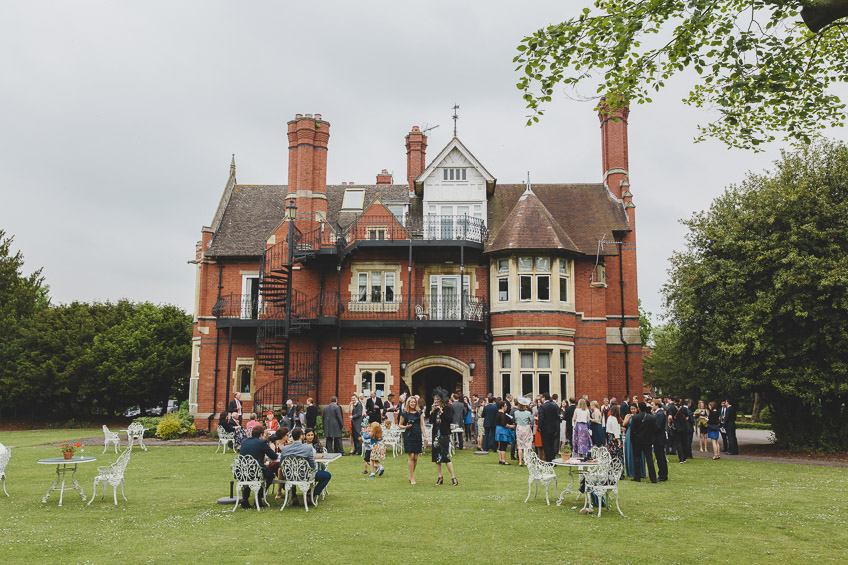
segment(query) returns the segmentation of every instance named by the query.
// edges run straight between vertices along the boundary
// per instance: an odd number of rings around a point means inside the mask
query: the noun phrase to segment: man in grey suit
[[[356,394],[354,393],[351,398],[351,434],[352,448],[351,455],[361,455],[361,449],[362,445],[361,436],[361,427],[363,416],[363,407]]]
[[[310,444],[305,444],[300,441],[302,436],[303,430],[297,427],[291,434],[293,443],[282,448],[280,455],[280,459],[291,455],[305,458],[312,469],[317,469],[317,464],[314,457],[314,451]],[[317,470],[315,478],[317,484],[314,489],[313,496],[317,499],[330,480],[332,475],[328,472],[323,470]],[[336,398],[334,396],[330,406],[335,405],[341,415],[341,410],[335,402]],[[306,504],[313,504],[312,498],[307,494]]]
[[[451,394],[451,407],[453,414],[453,419],[452,423],[460,429],[464,429],[464,424],[465,418],[468,412],[468,409],[464,402],[460,400],[457,394]],[[463,433],[453,434],[458,438],[456,442],[459,449],[464,449],[463,438]]]
[[[329,405],[325,406],[322,413],[324,435],[326,439],[326,451],[333,453],[340,453],[347,456],[342,447],[343,414],[341,409],[337,403],[337,397],[333,396]]]

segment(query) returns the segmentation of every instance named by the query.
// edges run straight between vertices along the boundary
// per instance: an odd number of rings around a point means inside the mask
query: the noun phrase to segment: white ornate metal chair
[[[394,457],[403,452],[402,430],[396,425],[392,425],[390,428],[383,427],[383,432],[384,442],[387,448],[391,446],[393,457]]]
[[[7,448],[2,444],[0,444],[0,480],[2,480],[4,492],[8,498],[9,494],[6,490],[6,479],[5,470],[10,460],[11,456],[11,449]]]
[[[230,443],[234,452],[235,450],[235,432],[230,433],[226,432],[222,426],[218,426],[217,430],[218,440],[218,444],[216,448],[216,454],[222,445],[224,449],[223,453],[226,453],[227,447]]]
[[[316,483],[315,478],[316,474],[316,470],[311,468],[307,459],[303,457],[291,455],[288,455],[282,458],[280,467],[285,483],[285,498],[282,506],[281,511],[287,506],[289,499],[289,494],[292,489],[299,488],[304,496],[304,507],[308,513],[308,500],[312,500],[314,506],[317,506],[317,502],[312,494]]]
[[[98,484],[103,482],[103,493],[101,496],[101,501],[105,496],[107,484],[113,486],[113,492],[114,504],[117,505],[117,488],[120,484],[123,499],[127,500],[124,494],[124,473],[129,462],[132,451],[130,446],[120,455],[116,462],[108,466],[101,466],[97,468],[98,474],[94,479],[93,489],[93,493],[88,503],[89,506],[93,501],[95,497]]]
[[[104,424],[102,427],[104,435],[104,448],[103,453],[105,453],[110,443],[114,444],[115,449],[115,453],[118,454],[118,449],[120,442],[119,433],[110,431],[108,427]]]
[[[261,467],[254,457],[245,455],[240,455],[232,462],[231,467],[236,484],[236,501],[233,510],[234,513],[241,500],[240,494],[244,486],[248,487],[254,495],[257,511],[261,511],[260,506],[260,502],[266,506],[270,506],[265,497],[264,487],[265,485],[265,478]]]
[[[416,305],[415,308],[416,319],[419,320],[427,320],[428,316],[421,305]]]
[[[128,447],[131,448],[135,440],[138,440],[139,447],[146,452],[147,449],[143,442],[144,431],[144,427],[141,423],[133,422],[128,426],[127,431]]]
[[[609,504],[609,494],[614,494],[616,502],[616,507],[621,516],[625,517],[619,506],[618,482],[621,476],[622,466],[620,458],[611,458],[609,451],[604,447],[594,447],[590,453],[593,459],[597,459],[599,463],[597,467],[590,468],[585,475],[585,499],[584,508],[592,509],[592,495],[596,496],[599,518],[605,502]]]
[[[534,497],[538,494],[539,484],[544,484],[547,504],[550,505],[549,494],[549,486],[553,482],[555,489],[555,495],[557,488],[557,477],[552,463],[541,461],[534,451],[525,450],[524,455],[525,463],[529,473],[528,484],[528,494],[525,500],[525,504],[529,500],[531,492],[535,483],[536,489]]]

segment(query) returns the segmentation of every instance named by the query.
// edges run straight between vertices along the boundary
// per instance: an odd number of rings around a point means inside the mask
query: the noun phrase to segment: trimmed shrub
[[[164,440],[178,439],[181,434],[181,424],[178,418],[172,414],[168,414],[162,418],[157,427],[156,436]]]

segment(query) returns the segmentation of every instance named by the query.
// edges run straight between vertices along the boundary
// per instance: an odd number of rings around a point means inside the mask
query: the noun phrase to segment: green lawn
[[[543,496],[525,504],[527,473],[525,468],[497,466],[496,455],[480,456],[464,451],[455,460],[460,486],[435,486],[435,466],[422,457],[414,488],[406,480],[406,457],[389,458],[383,478],[361,477],[362,459],[348,456],[331,465],[330,495],[307,513],[301,505],[281,511],[277,500],[261,512],[218,506],[214,500],[227,495],[232,455],[215,454],[213,445],[201,447],[155,446],[145,453],[135,449],[127,472],[126,501],[113,506],[110,489],[105,500],[85,506],[74,491],[68,492],[60,509],[56,492],[45,505],[40,501],[55,476],[53,468],[34,463],[39,458],[59,455],[57,447],[21,447],[14,450],[6,476],[10,499],[0,494],[0,563],[40,563],[57,559],[72,563],[137,563],[164,561],[204,563],[266,563],[302,558],[328,563],[379,561],[475,562],[548,560],[622,563],[643,561],[658,562],[707,561],[755,563],[780,558],[844,559],[843,539],[848,521],[848,472],[841,468],[699,459],[679,466],[674,459],[668,484],[622,482],[620,489],[625,518],[606,511],[601,519],[579,515],[572,504],[546,507]],[[38,444],[37,433],[53,442],[88,435],[78,430],[68,430],[55,440],[57,431],[2,433],[0,442],[11,445]],[[95,467],[82,465],[77,476],[90,496]],[[102,448],[87,448],[104,465],[117,459],[113,451],[101,455]]]
[[[26,447],[49,443],[65,442],[81,438],[102,437],[102,429],[98,428],[85,428],[83,429],[53,429],[22,431],[0,432],[0,442],[7,446]],[[122,438],[125,438],[125,434],[121,433]],[[119,431],[115,429],[111,431]]]

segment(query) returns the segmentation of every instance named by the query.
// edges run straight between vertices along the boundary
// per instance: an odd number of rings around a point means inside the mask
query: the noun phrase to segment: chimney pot
[[[320,114],[315,114],[315,118],[316,120],[320,120],[322,119],[322,115]]]
[[[381,174],[388,174],[388,173],[387,169],[382,169]]]
[[[347,184],[344,180],[341,184],[342,186],[346,186]]]
[[[307,119],[308,118],[312,118],[312,114],[309,113],[305,115]]]
[[[303,115],[299,113],[295,115],[296,120],[297,119],[301,119],[303,116]]]
[[[413,132],[418,132],[420,131],[419,126],[413,126],[412,129]]]

